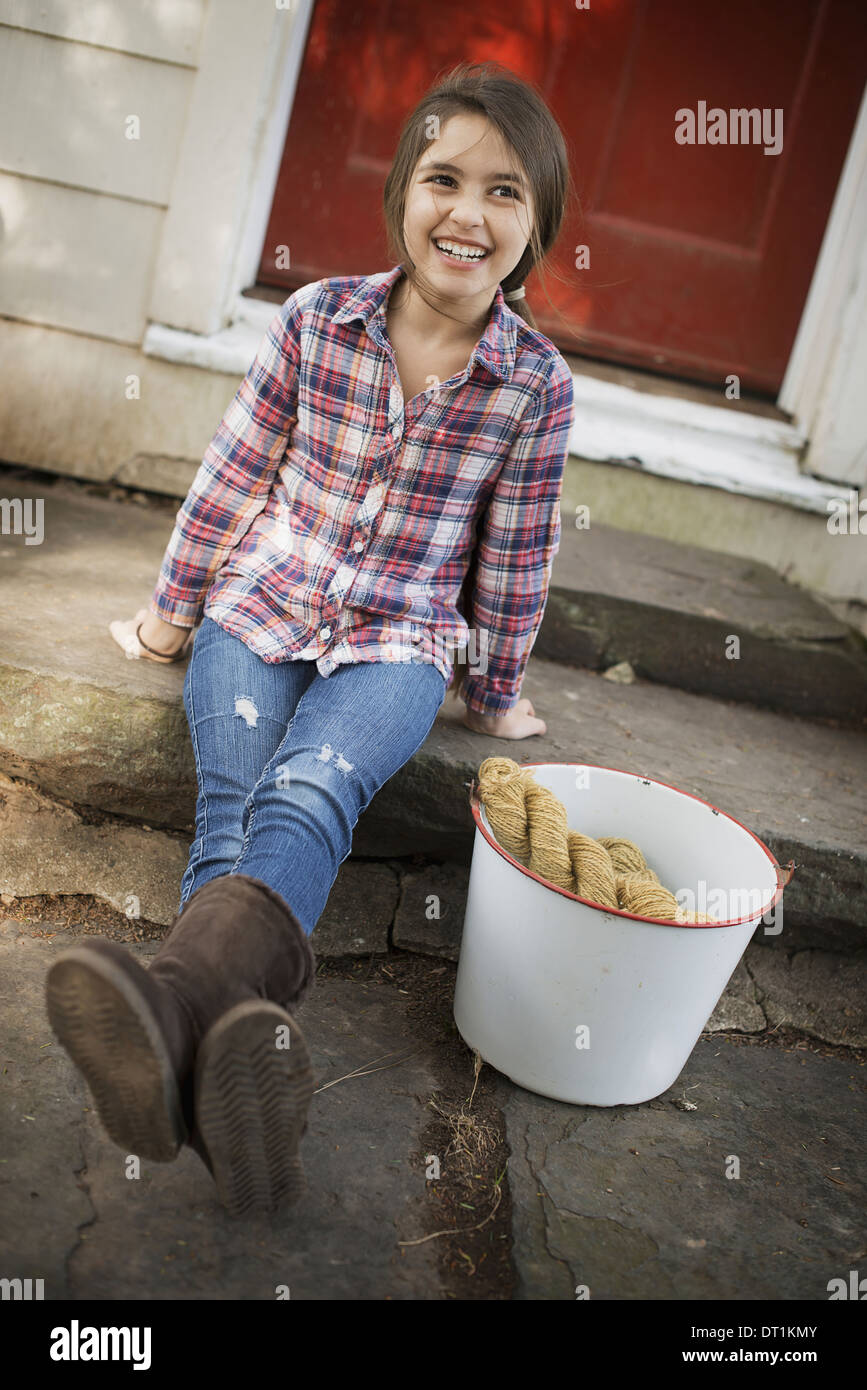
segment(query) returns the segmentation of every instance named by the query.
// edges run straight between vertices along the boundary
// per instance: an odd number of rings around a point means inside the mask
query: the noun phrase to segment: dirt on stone
[[[789,1052],[793,1051],[810,1052],[823,1057],[834,1057],[862,1066],[867,1062],[867,1050],[827,1042],[789,1027],[779,1025],[757,1034],[749,1034],[737,1032],[702,1032],[701,1037],[705,1040],[723,1039],[738,1046],[770,1047]]]
[[[506,1169],[509,1153],[505,1136],[505,1119],[491,1096],[492,1071],[483,1063],[477,1073],[476,1058],[458,1034],[452,1011],[457,966],[453,963],[392,949],[387,957],[327,959],[320,964],[316,977],[369,980],[374,976],[402,995],[407,1014],[422,1040],[433,1046],[432,1066],[441,1079],[439,1090],[428,1096],[416,1096],[431,1116],[420,1136],[421,1147],[413,1156],[424,1173],[432,1155],[439,1159],[440,1177],[425,1183],[425,1238],[437,1247],[439,1274],[446,1299],[489,1301],[512,1299],[516,1273],[512,1262],[511,1199]]]
[[[18,898],[7,895],[0,896],[0,919],[14,920],[31,936],[50,939],[59,931],[104,937],[125,943],[163,940],[168,933],[166,926],[140,918],[131,918],[101,899],[91,895],[42,894]]]

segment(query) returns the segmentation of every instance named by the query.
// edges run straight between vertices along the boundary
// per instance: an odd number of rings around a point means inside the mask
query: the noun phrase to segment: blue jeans
[[[350,854],[353,828],[375,794],[424,744],[447,692],[445,680],[433,664],[421,662],[378,662],[341,665],[325,679],[308,659],[269,664],[210,618],[204,617],[195,637],[184,683],[184,702],[197,768],[196,834],[182,881],[179,910],[195,890],[214,877],[239,872],[265,881],[285,899],[309,937],[321,915],[341,864]]]

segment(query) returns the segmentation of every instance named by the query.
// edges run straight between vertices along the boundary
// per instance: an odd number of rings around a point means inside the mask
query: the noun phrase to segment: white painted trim
[[[238,294],[231,320],[233,324],[245,324],[252,327],[261,337],[264,333],[277,310],[281,306],[277,303],[252,296]],[[289,297],[291,291],[286,289],[283,302]]]
[[[211,335],[202,335],[176,329],[163,324],[151,323],[147,328],[141,349],[145,355],[160,358],[174,363],[197,367],[242,378],[252,364],[263,335],[249,323],[241,320]]]
[[[238,292],[255,277],[254,263],[265,233],[293,92],[301,64],[313,0],[293,0],[288,6],[260,5],[246,7],[240,18],[237,0],[209,0],[168,204],[151,289],[148,319],[182,331],[209,336],[224,328],[233,310]]]
[[[851,243],[857,217],[859,198],[864,199],[864,181],[867,176],[867,93],[866,89],[835,196],[797,333],[777,401],[780,408],[799,420],[807,433],[818,406],[825,374],[823,368],[830,359],[844,301],[850,285],[854,247]]]
[[[270,217],[290,115],[301,70],[315,0],[292,0],[296,13],[285,52],[275,50],[273,71],[271,77],[273,96],[266,104],[260,152],[248,197],[245,201],[245,216],[234,261],[231,288],[232,299],[256,282],[262,246]]]
[[[230,324],[216,333],[204,335],[176,329],[164,324],[150,323],[141,346],[144,354],[173,362],[242,377],[250,367],[270,323],[280,308],[280,303],[240,295],[236,296]]]
[[[805,441],[800,432],[786,422],[671,396],[654,394],[574,373],[575,422],[570,443],[571,452],[582,458],[628,466],[641,472],[707,486],[826,514],[828,498],[840,496],[840,486],[803,475],[798,466]]]
[[[778,400],[811,442],[802,464],[816,474],[857,485],[867,484],[867,392],[863,389],[867,359],[867,94],[865,90],[803,313]]]
[[[833,355],[826,376],[825,390],[819,402],[810,443],[810,458],[813,471],[823,476],[862,486],[867,483],[867,316],[867,206],[865,208],[862,248],[857,282],[845,304]]]

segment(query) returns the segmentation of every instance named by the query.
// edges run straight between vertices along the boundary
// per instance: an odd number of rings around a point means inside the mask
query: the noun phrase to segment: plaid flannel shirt
[[[460,694],[469,708],[483,714],[503,714],[517,703],[527,662],[543,617],[553,560],[560,546],[560,500],[573,414],[572,376],[554,343],[510,311],[498,286],[488,323],[464,370],[405,402],[384,317],[389,293],[404,271],[400,264],[385,273],[318,280],[290,294],[270,323],[259,350],[217,429],[176,518],[150,605],[151,612],[174,625],[193,628],[204,614],[241,639],[267,663],[310,658],[325,678],[340,664],[361,661],[432,661],[449,682],[457,659],[467,661]],[[455,605],[475,549],[477,562],[469,625]]]

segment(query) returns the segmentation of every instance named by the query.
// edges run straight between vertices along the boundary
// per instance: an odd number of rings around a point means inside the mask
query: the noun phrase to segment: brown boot
[[[206,882],[188,900],[147,972],[119,943],[101,940],[83,943],[62,953],[49,969],[46,985],[47,1008],[53,1031],[86,1078],[108,1134],[124,1150],[155,1161],[171,1161],[188,1135],[192,1116],[192,1069],[197,1047],[213,1023],[239,1003],[267,1000],[296,1002],[307,994],[314,978],[315,959],[307,937],[282,898],[264,882],[241,875],[228,875]],[[302,1061],[298,1048],[294,1066]]]
[[[306,934],[282,897],[263,881],[239,873],[210,882],[222,886],[214,902],[214,930],[226,933],[221,955],[244,983],[197,1044],[189,1144],[211,1171],[223,1205],[234,1215],[270,1211],[296,1201],[304,1187],[304,1173],[297,1149],[307,1126],[307,1111],[314,1088],[313,1068],[302,1031],[291,1013],[306,998],[315,978],[315,955]]]
[[[223,1204],[233,1216],[272,1212],[297,1201],[307,1184],[298,1150],[307,1122],[307,1112],[314,1088],[313,1068],[302,1032],[290,1014],[272,1002],[247,1002],[231,1008],[206,1036],[198,1052],[195,1067],[195,1125],[191,1141],[211,1171]]]
[[[183,1075],[192,1066],[194,1043],[192,1024],[174,993],[160,983],[154,965],[146,971],[120,943],[96,938],[62,952],[49,968],[46,984],[47,1013],[54,1033],[87,1081],[104,1127],[112,1141],[128,1153],[162,1163],[175,1158],[188,1131],[179,1090]]]

